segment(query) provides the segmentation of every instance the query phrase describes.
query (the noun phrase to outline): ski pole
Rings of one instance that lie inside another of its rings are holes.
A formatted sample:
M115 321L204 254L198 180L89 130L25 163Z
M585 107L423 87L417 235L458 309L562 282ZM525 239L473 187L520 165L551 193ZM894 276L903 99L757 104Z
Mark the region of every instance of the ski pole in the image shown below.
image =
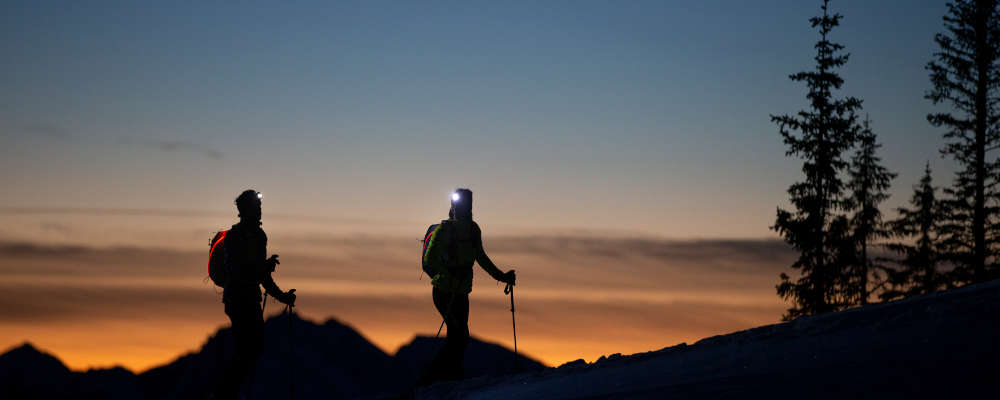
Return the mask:
M289 324L289 334L288 338L290 351L289 356L290 360L289 365L289 399L294 400L294 362L295 364L294 355L293 323L292 319L293 315L292 305L286 305L286 315L288 316Z
M515 312L514 301L514 286L508 283L505 288L505 294L508 293L510 294L511 304L510 310L512 314L512 323L514 343L514 370L517 371L518 355L517 349L516 330Z
M439 338L445 324L446 319L443 319L435 337L435 339Z
M439 338L446 321L450 318L451 312L455 298L456 292L453 291L447 308L443 319L435 337L435 339Z

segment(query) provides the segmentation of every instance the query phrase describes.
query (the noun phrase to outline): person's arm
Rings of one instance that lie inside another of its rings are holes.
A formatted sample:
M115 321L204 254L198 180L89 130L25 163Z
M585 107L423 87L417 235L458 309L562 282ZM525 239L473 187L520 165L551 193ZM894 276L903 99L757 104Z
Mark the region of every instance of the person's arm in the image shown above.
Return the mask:
M277 300L282 303L294 306L296 296L294 293L296 289L291 289L287 292L282 291L276 284L271 276L271 272L266 272L261 282L265 289L266 293L270 295Z
M265 289L266 293L281 302L290 305L294 304L295 295L291 293L295 290L293 289L286 293L279 288L274 281L272 275L275 269L276 265L280 263L277 255L273 255L269 258L264 260L260 265L260 283ZM259 251L262 259L267 254L266 250L267 238L266 233L261 232L263 237L261 247Z
M273 297L277 299L285 293L276 285L270 272L266 272L261 282L262 286L265 288L265 292Z
M477 254L476 260L478 263L490 276L499 281L506 281L506 276L489 258L484 249L482 241L482 234L481 230L477 224L473 223L473 233L476 246Z

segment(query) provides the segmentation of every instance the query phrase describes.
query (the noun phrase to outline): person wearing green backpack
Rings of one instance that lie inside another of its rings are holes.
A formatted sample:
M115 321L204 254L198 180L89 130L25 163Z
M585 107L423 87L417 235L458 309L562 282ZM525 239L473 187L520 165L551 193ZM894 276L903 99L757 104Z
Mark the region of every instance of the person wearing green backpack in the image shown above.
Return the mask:
M442 221L430 234L424 253L424 262L432 279L432 295L435 307L442 316L448 328L445 343L418 381L418 387L437 381L446 380L458 380L463 378L462 362L469 339L468 319L469 313L469 295L472 289L473 273L473 263L477 263L494 279L513 286L516 278L514 269L504 273L490 260L483 248L481 229L472 218L472 191L461 187L453 193L448 220Z

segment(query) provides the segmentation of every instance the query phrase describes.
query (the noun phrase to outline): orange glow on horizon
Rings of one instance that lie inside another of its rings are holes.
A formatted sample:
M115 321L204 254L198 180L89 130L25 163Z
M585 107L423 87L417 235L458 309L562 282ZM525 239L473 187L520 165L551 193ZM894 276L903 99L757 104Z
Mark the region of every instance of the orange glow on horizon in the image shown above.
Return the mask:
M772 289L778 274L792 262L781 243L766 240L730 241L672 240L648 237L545 235L485 236L489 256L505 269L517 266L519 281L516 307L518 351L553 367L581 358L591 362L602 355L651 351L715 335L777 322L786 305ZM115 225L73 225L81 240L94 238L106 228L116 233L126 245L106 247L24 239L0 247L0 288L6 295L0 298L0 348L11 348L27 341L55 356L75 370L120 365L137 372L168 363L187 352L198 351L209 336L228 324L216 287L205 277L202 236L190 234L190 246L182 235L146 230L148 225L116 220ZM415 261L421 238L352 232L345 234L314 231L269 233L272 239L269 253L281 253L283 261L274 278L282 289L297 288L297 308L303 317L321 323L332 317L353 328L389 355L418 335L433 335L441 320L430 299L430 285ZM478 339L513 348L509 299L495 281L477 267L471 296L470 331ZM171 239L164 248L147 247L158 234Z
M68 368L77 371L118 366L140 373L172 362L184 354L198 351L211 334L229 325L218 320L212 321L203 320L186 324L174 323L158 323L144 326L126 321L108 321L95 324L61 324L57 326L19 326L18 331L31 337L20 341L12 341L3 351L26 341L61 360ZM605 332L607 340L574 340L568 337L569 331L559 336L533 336L531 331L523 333L519 324L519 352L552 367L578 359L592 362L603 355L616 353L631 354L657 350L685 342L689 345L705 337L732 332L740 329L725 330L700 334L648 335L640 341L616 342L614 334L618 329L610 328ZM362 335L389 355L393 355L402 346L408 343L417 335L433 335L433 332L410 332L377 329L370 333L354 325ZM474 338L513 348L509 320L507 326L472 331ZM8 343L8 335L0 335L0 339Z

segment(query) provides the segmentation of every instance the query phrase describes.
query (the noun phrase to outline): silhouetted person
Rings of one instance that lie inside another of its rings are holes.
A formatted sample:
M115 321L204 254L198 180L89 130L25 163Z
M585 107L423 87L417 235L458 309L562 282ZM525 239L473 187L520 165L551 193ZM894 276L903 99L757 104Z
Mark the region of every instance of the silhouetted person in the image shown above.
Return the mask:
M513 270L504 273L496 267L483 249L481 228L472 220L472 192L467 189L457 189L453 195L449 219L442 222L431 236L425 257L435 274L432 279L433 289L432 293L435 306L447 325L447 336L443 347L424 372L417 384L421 386L440 380L458 380L463 378L462 366L465 352L469 339L468 321L469 311L469 294L472 290L473 272L473 263L477 262L494 279L513 285L515 281L515 274Z
M276 285L271 275L279 261L278 255L266 256L267 237L261 226L261 203L260 194L253 190L246 190L236 198L235 203L239 212L240 222L234 225L227 235L223 244L225 248L225 264L227 279L224 287L223 298L225 305L225 313L229 316L236 345L235 355L225 373L223 380L216 390L215 397L219 399L236 399L243 381L254 369L263 344L263 321L260 286L264 286L266 293L283 303L293 306L296 298L293 288L285 293Z

